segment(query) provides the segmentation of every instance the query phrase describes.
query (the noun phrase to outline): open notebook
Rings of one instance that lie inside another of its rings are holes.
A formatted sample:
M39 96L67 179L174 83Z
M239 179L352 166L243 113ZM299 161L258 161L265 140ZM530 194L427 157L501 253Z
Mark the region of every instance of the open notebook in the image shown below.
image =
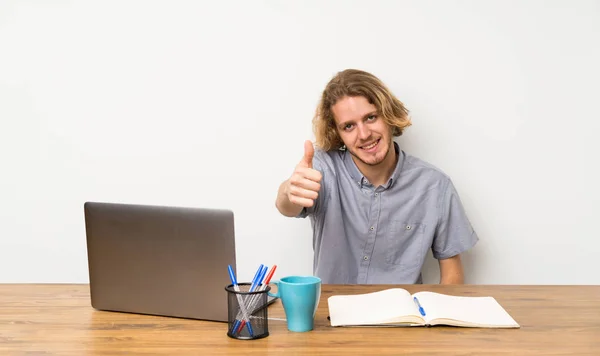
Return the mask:
M520 328L519 324L511 317L493 297L471 297L455 296L423 291L412 295L406 290L399 288L393 288L372 293L353 295L336 295L328 298L328 304L331 326L420 326L447 325L465 327L504 328Z

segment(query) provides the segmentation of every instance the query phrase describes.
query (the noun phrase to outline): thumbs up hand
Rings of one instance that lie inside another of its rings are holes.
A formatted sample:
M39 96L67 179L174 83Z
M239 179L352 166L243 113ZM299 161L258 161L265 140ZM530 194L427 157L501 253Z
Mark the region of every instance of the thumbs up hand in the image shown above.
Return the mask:
M304 142L304 151L305 153L303 158L301 162L299 163L305 165L306 168L312 168L312 162L314 155L314 149L312 144L313 143L308 140Z
M312 207L317 198L321 185L322 173L312 168L313 166L314 149L311 141L307 140L304 145L304 155L302 159L297 165L292 175L288 181L286 189L288 200L295 205L303 207Z

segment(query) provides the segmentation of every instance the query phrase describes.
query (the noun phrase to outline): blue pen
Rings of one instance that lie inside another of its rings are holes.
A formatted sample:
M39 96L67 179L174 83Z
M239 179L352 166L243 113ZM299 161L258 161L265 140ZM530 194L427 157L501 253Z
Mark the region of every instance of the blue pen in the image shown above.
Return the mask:
M417 298L418 297L414 297L414 300L417 306L418 306L419 312L420 312L422 316L426 316L426 314L420 303Z
M259 280L263 274L263 264L260 264L260 265L257 271L254 276L251 284L250 291L253 291L252 286L256 284ZM233 333L241 331L239 318L236 318L236 320L233 327ZM248 315L246 323L250 335L253 336L253 332L251 326L250 320ZM246 306L241 299L241 296L238 295L238 302L243 313Z
M263 266L261 271L257 277L253 281L249 291L252 292L259 290L262 290L263 287L260 287L265 279L268 270L268 266ZM249 311L248 314L251 315L251 311L255 308L255 304L259 301L260 295L256 294L251 296L250 300L246 306ZM241 317L240 313L239 311L235 319L239 319Z
M266 266L261 265L261 268L257 278L252 282L250 289L251 292L254 292L262 282L265 276L268 269L268 267Z
M253 285L258 278L259 278L263 268L263 264L260 264L260 265L255 274L252 280L251 285Z
M253 332L251 327L250 322L249 316L240 294L236 294L237 299L243 316L236 318L236 319L232 328L233 332L238 329L240 322L240 318L243 317L248 325L248 329L250 336L253 336ZM228 265L229 276L233 285L235 292L240 290L234 273L231 266Z

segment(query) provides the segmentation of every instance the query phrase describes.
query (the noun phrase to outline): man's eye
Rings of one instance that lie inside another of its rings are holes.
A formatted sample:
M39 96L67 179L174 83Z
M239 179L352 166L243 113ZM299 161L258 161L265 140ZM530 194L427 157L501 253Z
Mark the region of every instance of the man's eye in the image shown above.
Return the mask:
M352 124L348 124L344 126L344 130L348 131L349 130L354 126Z
M377 116L375 115L371 115L367 117L368 122L369 121L373 121L375 120Z

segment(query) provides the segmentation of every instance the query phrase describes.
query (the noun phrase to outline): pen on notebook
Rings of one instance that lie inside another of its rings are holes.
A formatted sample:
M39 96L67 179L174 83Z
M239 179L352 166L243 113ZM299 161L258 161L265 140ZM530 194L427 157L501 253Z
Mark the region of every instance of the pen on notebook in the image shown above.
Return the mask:
M426 314L419 301L417 298L418 297L413 297L414 300L418 308L420 313L422 316L426 316Z
M240 294L236 294L237 300L241 310L242 316L238 317L234 323L232 330L236 330L239 323L239 319L243 319L242 324L248 323L248 330L251 336L253 336L253 332L250 325L249 321L249 316ZM229 275L235 291L239 292L240 290L234 273L232 269L231 265L228 265L228 269Z

